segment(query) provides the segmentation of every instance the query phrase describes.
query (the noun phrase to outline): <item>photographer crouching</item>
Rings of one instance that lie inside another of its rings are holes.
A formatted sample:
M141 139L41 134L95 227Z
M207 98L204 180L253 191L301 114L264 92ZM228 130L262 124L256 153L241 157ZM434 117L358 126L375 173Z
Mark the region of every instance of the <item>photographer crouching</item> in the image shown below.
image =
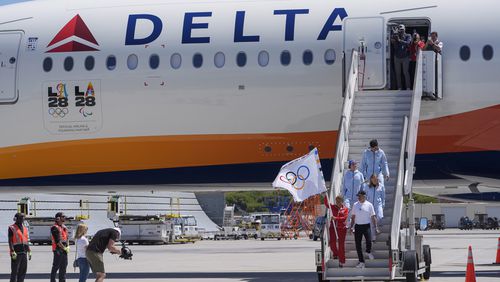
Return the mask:
M104 281L106 275L104 265L103 254L107 248L112 254L119 254L121 258L127 259L131 259L132 255L131 251L122 244L122 248L121 250L115 246L115 243L119 241L121 234L120 228L108 228L97 231L88 246L86 252L86 256L92 270L96 275L96 282Z

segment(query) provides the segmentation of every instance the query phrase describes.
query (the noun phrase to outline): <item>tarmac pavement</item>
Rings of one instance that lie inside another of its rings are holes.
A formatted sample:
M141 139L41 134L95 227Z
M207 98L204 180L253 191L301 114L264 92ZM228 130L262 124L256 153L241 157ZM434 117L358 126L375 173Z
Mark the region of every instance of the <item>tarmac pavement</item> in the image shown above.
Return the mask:
M138 245L130 246L134 254L133 260L126 261L106 253L104 258L109 281L134 281L235 282L317 281L314 262L314 250L319 247L319 241L315 242L307 239L291 240L268 240L264 241L251 239L236 241L201 241L194 243L171 245ZM496 256L496 249L500 232L483 230L463 231L456 229L449 229L441 231L423 231L425 244L430 244L432 251L432 275L430 281L464 281L468 246L472 246L478 282L500 282L500 265L491 265ZM51 246L33 246L33 260L29 262L27 281L48 281L52 258ZM0 249L6 250L0 253L0 281L8 281L10 265L6 244L1 244ZM77 281L77 275L69 265L68 270L68 281ZM70 266L74 256L74 246L73 246L70 255ZM88 281L93 281L90 277Z

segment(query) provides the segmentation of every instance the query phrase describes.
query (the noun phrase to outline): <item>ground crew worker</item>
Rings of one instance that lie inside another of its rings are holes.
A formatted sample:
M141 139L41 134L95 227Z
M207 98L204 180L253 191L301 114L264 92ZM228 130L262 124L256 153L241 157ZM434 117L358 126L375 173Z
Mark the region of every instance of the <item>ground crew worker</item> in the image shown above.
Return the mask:
M68 263L68 254L70 251L68 237L68 230L64 224L66 216L62 212L58 212L55 216L55 224L51 227L52 249L54 255L53 258L53 263L51 273L50 282L56 282L56 273L59 272L59 282L63 282L66 281L66 271Z
M106 276L104 265L103 254L107 248L112 254L121 254L121 250L115 246L115 242L119 242L118 241L121 235L121 232L119 228L107 228L98 231L93 237L87 248L86 252L86 256L92 270L92 272L96 274L96 282L103 282Z
M357 161L353 160L349 160L349 170L345 174L343 180L343 194L346 207L350 209L357 200L357 196L356 196L360 189L364 181L364 177L362 173L357 169L358 165Z
M377 219L379 226L381 221L384 216L383 210L385 206L385 198L383 186L379 182L379 178L375 175L371 175L369 183L364 185L363 189L366 193L367 199L368 202L372 203ZM375 226L371 224L371 229L372 241L376 240Z
M25 216L23 213L16 213L14 217L15 223L8 227L8 231L9 251L11 259L11 271L10 282L20 282L24 281L27 270L27 263L28 259L31 260L31 251L29 245L29 233L27 227L23 225Z
M377 175L379 179L379 183L384 187L384 177L387 182L389 179L389 171L387 159L385 154L383 150L378 147L378 142L376 139L372 139L369 144L370 147L364 151L361 164L361 171L363 174L365 179L369 179L373 174Z
M347 220L349 212L348 208L344 204L344 199L341 195L337 195L335 199L335 204L329 204L327 199L325 196L325 204L327 208L331 209L332 213L332 218L329 229L329 244L334 257L334 258L339 257L339 267L343 267L346 262L345 251L345 241L347 230L346 220Z

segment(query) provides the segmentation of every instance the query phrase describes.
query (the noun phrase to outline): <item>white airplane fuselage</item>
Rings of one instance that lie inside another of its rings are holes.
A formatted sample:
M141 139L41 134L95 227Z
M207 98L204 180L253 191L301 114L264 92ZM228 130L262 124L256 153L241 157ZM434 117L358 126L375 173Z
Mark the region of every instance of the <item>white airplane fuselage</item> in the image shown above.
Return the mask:
M500 67L500 40L493 35L500 34L497 12L499 4L492 0L467 3L444 1L299 1L61 1L30 1L0 7L0 89L0 186L30 186L219 184L225 186L241 183L262 183L267 186L283 163L306 153L312 147L318 147L328 177L332 162L343 99L342 95L344 38L343 23L348 18L380 17L385 22L421 19L429 23L429 31L437 31L443 43L443 99L423 102L416 160L418 178L449 178L452 174L475 175L499 179L500 166L500 84L498 78ZM489 168L480 168L475 163L489 161ZM385 26L378 31L385 39L388 31ZM384 42L380 52L386 52L388 43ZM490 47L494 50L491 59L487 54Z

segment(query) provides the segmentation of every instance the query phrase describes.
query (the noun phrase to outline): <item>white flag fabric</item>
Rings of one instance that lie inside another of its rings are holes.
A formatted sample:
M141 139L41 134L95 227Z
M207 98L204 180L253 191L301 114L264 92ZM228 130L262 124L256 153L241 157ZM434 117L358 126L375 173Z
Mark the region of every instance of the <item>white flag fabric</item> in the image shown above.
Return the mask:
M284 165L282 167L279 173L273 183L273 188L282 188L288 190L292 195L295 202L300 202L314 195L326 192L326 186L321 167L318 151L315 147L313 150L306 155L291 161Z

